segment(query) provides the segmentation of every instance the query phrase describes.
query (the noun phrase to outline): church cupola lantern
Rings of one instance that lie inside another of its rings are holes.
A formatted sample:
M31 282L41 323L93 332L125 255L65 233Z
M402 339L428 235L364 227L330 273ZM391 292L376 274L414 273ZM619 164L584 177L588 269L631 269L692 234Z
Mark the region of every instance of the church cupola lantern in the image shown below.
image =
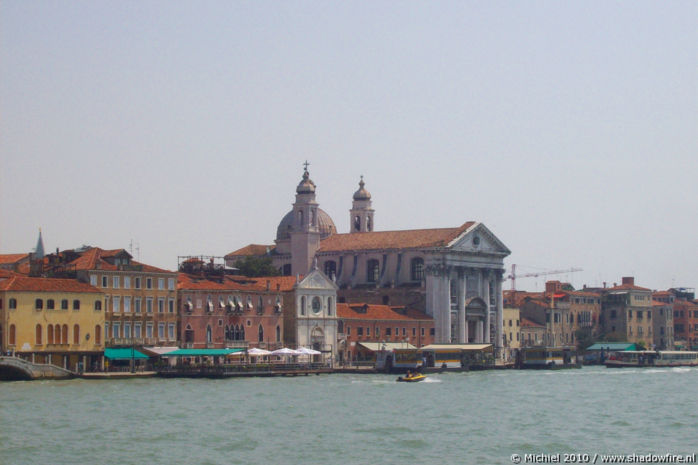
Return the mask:
M371 194L365 188L365 183L362 175L359 184L359 188L353 195L352 208L350 211L350 223L351 233L366 232L370 232L374 230L374 211L371 207Z

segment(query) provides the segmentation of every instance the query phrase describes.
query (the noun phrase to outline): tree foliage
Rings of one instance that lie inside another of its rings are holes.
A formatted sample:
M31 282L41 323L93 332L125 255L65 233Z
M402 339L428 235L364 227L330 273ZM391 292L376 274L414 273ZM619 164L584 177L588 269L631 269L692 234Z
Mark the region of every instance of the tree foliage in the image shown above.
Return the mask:
M278 269L273 266L272 261L270 257L265 257L250 256L237 260L234 266L239 269L240 274L249 277L272 276L276 276L280 274Z

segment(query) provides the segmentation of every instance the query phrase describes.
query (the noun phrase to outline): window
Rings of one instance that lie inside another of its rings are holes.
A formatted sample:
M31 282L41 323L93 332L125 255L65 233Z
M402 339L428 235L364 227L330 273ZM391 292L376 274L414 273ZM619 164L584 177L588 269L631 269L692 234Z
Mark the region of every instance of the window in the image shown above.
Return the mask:
M165 324L163 323L159 323L158 326L158 338L162 340L165 338ZM210 331L210 325L208 328L208 331ZM208 343L208 338L207 341Z
M136 289L140 289L141 287L141 278L139 277L135 277L134 280L134 288Z
M112 309L113 313L119 313L120 311L120 296L113 296L112 299Z
M263 326L260 324L258 327L258 342L263 342L264 338L264 333Z
M168 312L170 313L174 313L175 302L174 299L169 299L168 302Z
M172 341L175 340L175 325L174 323L170 323L168 326L168 339Z
M406 335L406 329L404 326L402 329L402 336L405 337Z
M168 278L168 289L170 290L174 290L175 288L174 278Z
M380 338L380 329L377 327L374 328L374 333L376 338Z
M52 310L55 309L55 301L52 299L48 299L46 303L46 307L48 310Z
M158 289L161 290L165 289L165 279L163 278L158 278Z
M120 336L120 323L116 322L112 324L112 337L115 338L119 338Z
M141 299L140 297L136 297L135 299L134 297L134 311L136 314L140 314L141 312Z
M9 335L9 345L16 345L16 328L14 324L10 324Z
M146 289L152 289L152 278L148 277L147 279L146 277Z
M146 338L150 338L149 339L153 337L153 323L150 322L146 324Z
M126 289L130 289L131 285L131 280L130 276L125 276L124 279L124 288Z
M76 345L80 344L80 328L78 324L75 324L73 330L73 334L74 338L73 343Z
M43 300L41 299L36 299L35 302L35 309L39 310L43 309Z
M53 344L54 342L54 332L53 325L49 324L47 327L47 344Z
M363 327L358 327L357 330L357 336L363 336ZM349 327L348 330L349 332Z
M312 301L312 309L313 313L317 314L320 313L321 309L321 301L319 297L315 296Z
M124 322L123 332L123 336L128 339L131 338L131 324L127 322L125 324Z
M129 296L124 296L124 313L130 313L131 311L131 297Z
M35 336L36 340L36 345L42 345L42 328L40 324L37 324L36 327L36 332Z
M150 314L153 312L153 299L152 297L148 297L146 300L146 312Z
M329 297L328 300L328 308L327 312L328 316L332 316L333 312L333 301L331 297Z
M306 297L302 295L301 300L300 311L300 315L303 316L305 315L306 301Z
M63 310L67 310L68 308L68 300L66 299L62 299L61 304L61 309Z
M425 328L421 327L423 328L420 328L420 333L422 337L425 336Z
M336 275L336 262L331 260L330 260L324 263L324 274L328 276L330 279L334 279Z
M80 308L80 300L76 299L74 300L73 301L73 310L79 310Z
M95 334L95 343L96 345L100 345L101 343L101 326L96 324L94 332Z
M17 300L14 298L10 298L9 301L9 309L16 309L17 307Z
M389 327L385 329L385 335L387 336L391 336L392 330L393 329Z
M102 310L102 304L101 300L95 300L94 305L94 310L98 310L96 311Z
M378 281L379 277L379 263L377 259L370 259L367 263L367 282L374 283Z
M281 337L280 326L277 325L276 328L276 342L280 342L281 341Z
M412 337L416 337L416 328L413 327L412 330Z
M351 334L351 327L349 326L346 327L346 332L347 336L350 336Z
M106 276L102 276L102 286L103 288L107 288L108 286L108 277Z
M417 257L419 258L413 258L410 263L411 277L411 281L421 281L424 277L424 259Z
M90 285L97 287L97 276L95 275L90 275Z
M136 338L138 339L142 337L141 335L142 331L142 324L139 322L134 324L134 338Z
M158 313L164 313L164 298L159 298L158 301ZM211 305L212 307L212 302ZM210 301L209 302L210 304Z
M118 289L120 286L120 277L118 276L113 276L113 287L114 289Z
M435 328L430 328L430 336L434 336L435 334Z

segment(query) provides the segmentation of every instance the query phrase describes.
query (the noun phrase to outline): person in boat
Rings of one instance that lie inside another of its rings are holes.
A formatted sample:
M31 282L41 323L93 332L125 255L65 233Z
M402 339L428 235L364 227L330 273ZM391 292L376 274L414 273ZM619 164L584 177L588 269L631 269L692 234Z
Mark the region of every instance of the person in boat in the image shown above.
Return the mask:
M408 368L405 378L410 378L414 375L412 373Z

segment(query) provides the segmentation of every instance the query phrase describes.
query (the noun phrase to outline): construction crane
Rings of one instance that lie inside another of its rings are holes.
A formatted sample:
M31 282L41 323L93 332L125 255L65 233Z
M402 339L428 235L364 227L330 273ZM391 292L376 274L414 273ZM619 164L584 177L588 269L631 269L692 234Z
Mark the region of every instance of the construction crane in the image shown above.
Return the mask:
M516 264L512 264L511 274L505 279L511 279L511 290L514 291L516 290L516 278L534 277L545 276L549 275L569 273L574 272L583 271L583 269L574 267L567 269L558 270L554 270L535 272L517 275L516 272Z

